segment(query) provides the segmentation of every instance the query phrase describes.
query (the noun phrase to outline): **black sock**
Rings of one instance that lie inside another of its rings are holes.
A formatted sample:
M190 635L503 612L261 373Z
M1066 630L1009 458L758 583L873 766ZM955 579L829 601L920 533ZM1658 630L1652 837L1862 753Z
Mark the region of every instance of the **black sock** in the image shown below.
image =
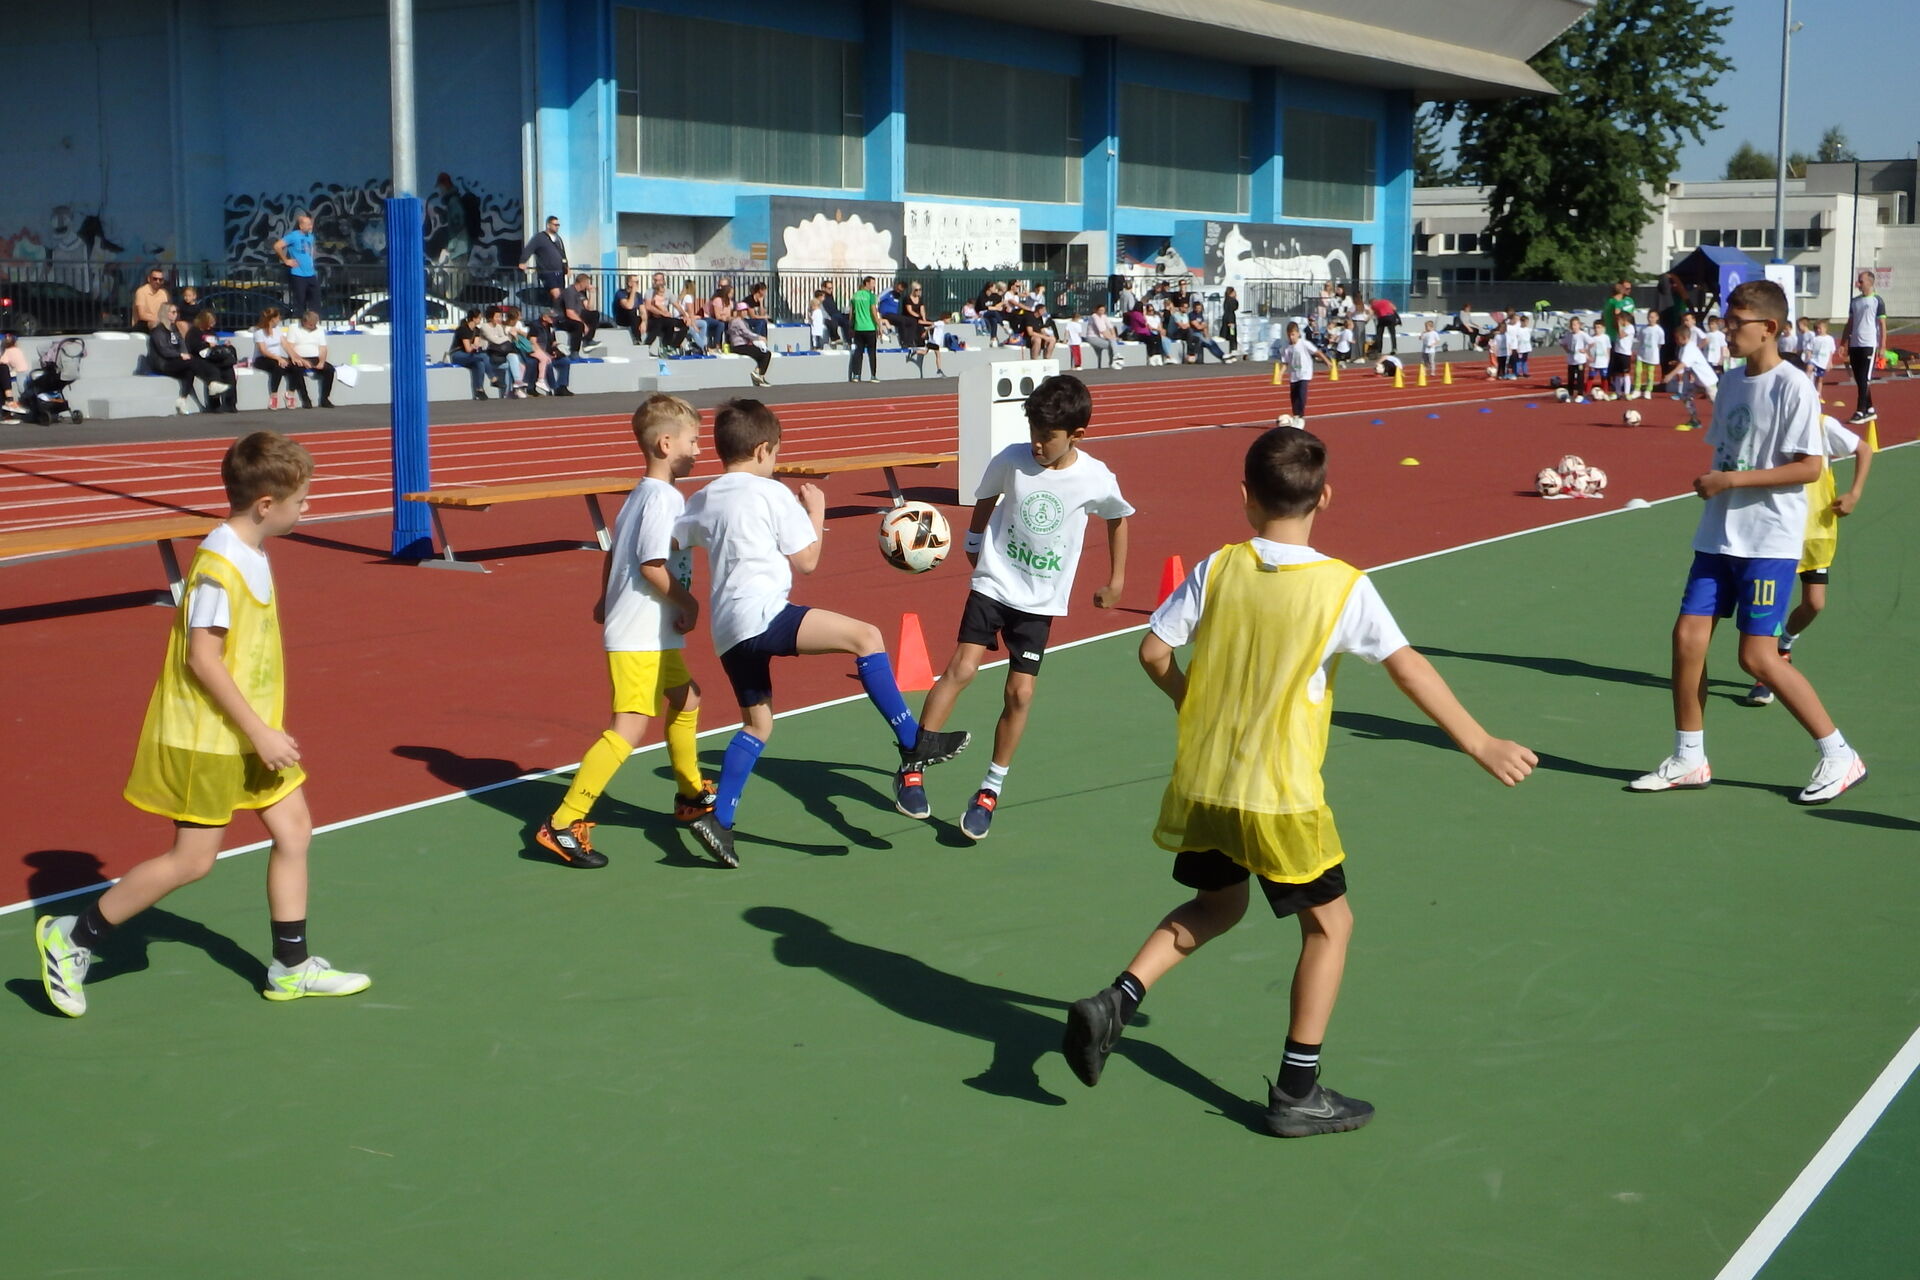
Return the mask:
M274 921L271 926L273 959L284 967L292 968L306 961L309 957L306 933L306 919L291 921Z
M96 900L78 915L69 940L75 945L93 951L98 949L101 943L114 926L105 920L101 914Z
M1121 1021L1124 1026L1129 1023L1143 1000L1147 990L1141 980L1129 971L1125 971L1110 984L1120 992L1121 1000Z
M1316 1081L1321 1048L1320 1044L1302 1044L1288 1037L1285 1043L1284 1055L1277 1084L1280 1091L1296 1099L1305 1097L1312 1089Z

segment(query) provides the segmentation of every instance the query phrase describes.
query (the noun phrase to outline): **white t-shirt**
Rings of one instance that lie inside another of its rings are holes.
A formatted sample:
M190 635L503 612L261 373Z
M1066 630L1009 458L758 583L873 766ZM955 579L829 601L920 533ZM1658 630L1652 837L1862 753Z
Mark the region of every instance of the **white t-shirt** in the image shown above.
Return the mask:
M1315 703L1325 696L1328 664L1341 653L1353 653L1376 665L1408 644L1371 580L1363 576L1350 592L1323 653L1319 669L1309 681L1307 695ZM1175 647L1188 643L1198 625L1204 606L1205 581L1215 553L1202 560L1150 618L1150 628L1158 638ZM1251 544L1263 564L1274 566L1309 563L1329 558L1309 547L1254 538Z
M317 359L325 342L324 330L308 329L302 324L294 324L287 331L286 340L295 355L302 359Z
M1723 330L1708 330L1703 337L1703 347L1707 361L1716 368L1723 366L1726 360L1728 345L1727 336Z
M1509 343L1510 350L1516 354L1530 354L1533 348L1533 331L1530 325L1524 324L1517 324L1512 327Z
M1853 298L1850 304L1850 315L1847 341L1849 346L1877 350L1881 337L1880 325L1885 315L1885 304L1878 294L1872 295L1859 295Z
M1860 444L1860 437L1830 415L1822 415L1821 424L1825 455L1830 460L1854 456Z
M1809 363L1823 370L1830 367L1837 349L1837 339L1830 334L1823 335L1816 333L1806 340L1807 349L1806 356Z
M1698 346L1693 344L1686 344L1681 347L1679 353L1679 363L1702 387L1710 389L1717 388L1721 377L1708 362Z
M1613 344L1613 353L1631 357L1634 353L1636 338L1636 331L1631 324L1622 323L1619 334Z
M1795 455L1824 455L1819 394L1805 373L1784 362L1763 374L1735 373L1721 380L1707 441L1714 451L1714 471L1766 470L1790 463ZM1779 487L1727 489L1706 500L1692 546L1697 551L1747 558L1799 559L1807 520L1804 485Z
M259 351L278 358L285 358L287 353L278 330L270 329L254 329L251 334L252 339Z
M825 341L827 333L827 320L824 308L816 305L809 313L809 324L812 337L818 340Z
M1493 333L1490 345L1490 352L1497 357L1508 354L1510 347L1508 329L1504 326Z
M1009 607L1031 614L1057 617L1067 614L1089 515L1111 520L1134 514L1109 467L1082 451L1070 467L1043 468L1027 443L1005 447L989 461L975 496L977 501L998 497L971 582L972 589Z
M1303 338L1285 347L1284 361L1289 382L1310 381L1314 373L1313 365L1315 348Z
M1643 363L1654 364L1661 360L1661 349L1666 340L1664 330L1656 323L1650 323L1640 327L1636 332L1637 346L1637 359Z
M709 558L709 622L716 653L723 655L741 641L760 635L788 603L793 574L787 558L817 541L813 525L793 492L777 480L744 472L727 472L691 496L673 530L673 541L683 548L707 546Z
M1440 336L1437 331L1426 330L1421 333L1421 349L1423 353L1437 352L1440 346Z
M1590 361L1596 366L1603 366L1607 364L1612 345L1603 329L1597 328L1587 334L1586 342Z
M1584 365L1588 362L1587 337L1583 332L1570 330L1562 335L1561 342L1567 353L1569 363L1573 365Z
M608 651L657 651L684 648L685 637L675 625L679 610L654 591L640 574L641 565L663 560L668 574L684 586L691 584L691 551L673 546L674 528L687 503L672 482L644 477L624 503L613 527L603 629L604 648Z
M220 555L234 565L257 600L269 604L273 598L273 583L268 558L264 552L245 543L224 521L208 534L200 545L209 552ZM226 628L230 626L231 614L226 590L217 582L202 580L192 583L188 599L188 623L189 627Z
M1350 354L1352 346L1352 335L1350 329L1343 327L1336 332L1333 342L1336 353L1342 356Z
M1789 328L1784 330L1778 335L1777 342L1778 350L1784 354L1798 354L1800 347L1800 335L1796 329Z

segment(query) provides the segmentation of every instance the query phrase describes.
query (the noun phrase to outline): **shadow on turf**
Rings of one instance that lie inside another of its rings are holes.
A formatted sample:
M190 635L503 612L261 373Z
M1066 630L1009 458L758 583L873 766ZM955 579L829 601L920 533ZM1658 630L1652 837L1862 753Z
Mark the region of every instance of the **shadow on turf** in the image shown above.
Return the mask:
M932 1027L989 1043L993 1058L982 1072L961 1082L971 1088L1007 1099L1057 1106L1066 1102L1039 1082L1037 1063L1060 1046L1067 1002L980 983L936 969L913 957L845 939L824 921L790 908L757 905L742 912L742 920L774 935L773 958L787 967L818 969L894 1013ZM1236 1096L1155 1044L1123 1038L1113 1051L1161 1081L1187 1093L1228 1119L1264 1134L1262 1105ZM1133 1022L1135 1029L1149 1025L1144 1014Z
M258 992L266 987L267 965L229 937L198 922L153 906L114 930L96 953L85 984L89 991L100 984L150 968L149 950L153 943L179 943L198 949ZM38 979L19 978L6 981L6 989L34 1011L55 1017L64 1017L48 1001ZM64 915L84 911L93 898L78 897L66 900L50 912Z
M1449 751L1458 751L1457 747L1443 731L1429 722L1415 722L1366 713L1334 711L1332 723L1360 737L1375 740L1395 740L1413 742ZM1553 754L1529 742L1536 755L1541 769L1617 781L1625 785L1646 771L1642 768L1625 768L1604 766ZM1789 797L1795 796L1801 787L1794 785L1774 785L1716 776L1712 786L1751 789Z
M1518 667L1556 676L1579 678L1667 690L1670 686L1669 674L1598 665L1572 659L1530 655L1517 655L1455 650L1421 645L1419 650L1430 658L1462 659ZM1710 685L1737 690L1743 695L1750 684L1719 679L1710 679Z
M1810 810L1811 816L1820 819L1852 825L1867 826L1899 831L1920 831L1920 822L1901 817L1873 812L1820 807Z

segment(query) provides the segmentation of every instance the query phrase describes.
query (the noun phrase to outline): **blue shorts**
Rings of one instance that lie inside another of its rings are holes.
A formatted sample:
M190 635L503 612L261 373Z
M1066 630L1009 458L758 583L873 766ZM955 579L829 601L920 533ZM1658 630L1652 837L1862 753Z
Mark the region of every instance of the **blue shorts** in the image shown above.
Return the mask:
M1772 558L1748 558L1696 551L1683 594L1680 611L1683 616L1734 617L1740 635L1780 636L1792 604L1795 577L1799 567L1798 559Z
M758 635L741 641L720 656L721 663L734 689L738 704L744 708L770 702L773 690L770 675L771 658L778 656L794 656L797 652L797 633L808 607L789 604L771 620L765 630Z

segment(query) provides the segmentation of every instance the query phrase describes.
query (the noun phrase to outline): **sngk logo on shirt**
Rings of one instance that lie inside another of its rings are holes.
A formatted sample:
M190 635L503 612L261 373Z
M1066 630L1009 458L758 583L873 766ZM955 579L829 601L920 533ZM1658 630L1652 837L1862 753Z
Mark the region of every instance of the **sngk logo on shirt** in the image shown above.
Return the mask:
M1065 518L1065 504L1055 493L1043 490L1029 494L1023 501L1021 507L1022 521L1032 533L1039 535L1049 534L1060 528Z

